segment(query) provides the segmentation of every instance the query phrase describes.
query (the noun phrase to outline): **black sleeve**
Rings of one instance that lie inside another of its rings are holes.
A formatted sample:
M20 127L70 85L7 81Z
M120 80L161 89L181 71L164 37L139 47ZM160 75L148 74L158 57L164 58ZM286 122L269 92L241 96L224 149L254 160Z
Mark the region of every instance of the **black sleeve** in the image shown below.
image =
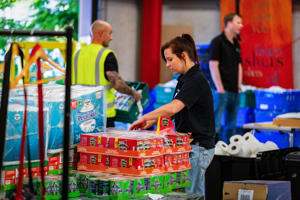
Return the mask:
M192 79L185 82L178 93L174 98L175 99L177 99L183 102L188 109L190 109L198 100L200 98L201 92L199 92L199 90L202 91L201 86L201 80L198 80Z
M241 52L239 52L238 58L238 62L241 63L242 63ZM241 50L239 43L238 46L239 50Z
M210 44L209 55L209 60L213 60L220 61L221 56L220 53L221 43L219 39L217 38L216 38L212 40Z
M114 52L113 54L112 52L108 54L104 63L104 72L110 71L114 71L118 72L118 65L117 60L114 54ZM108 79L105 72L105 77L108 81Z

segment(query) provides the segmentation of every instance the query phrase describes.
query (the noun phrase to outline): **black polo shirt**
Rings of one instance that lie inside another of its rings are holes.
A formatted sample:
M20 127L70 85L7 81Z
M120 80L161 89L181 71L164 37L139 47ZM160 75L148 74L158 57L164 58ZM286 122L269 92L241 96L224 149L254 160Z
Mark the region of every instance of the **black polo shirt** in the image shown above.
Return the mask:
M213 99L210 87L208 82L204 76L201 70L199 65L195 65L185 74L180 76L178 79L178 83L176 87L174 95L174 99L177 99L183 102L185 106L180 112L175 115L175 126L177 131L186 133L191 132L194 139L192 143L199 143L199 146L202 146L208 149L214 148L215 124L214 120Z
M233 44L228 40L223 31L223 33L216 37L211 41L210 47L209 60L214 60L219 61L219 68L221 79L222 82L225 90L230 92L234 92L237 93L238 91L238 64L241 63L240 50L240 46L237 40L235 38L234 40L234 44Z

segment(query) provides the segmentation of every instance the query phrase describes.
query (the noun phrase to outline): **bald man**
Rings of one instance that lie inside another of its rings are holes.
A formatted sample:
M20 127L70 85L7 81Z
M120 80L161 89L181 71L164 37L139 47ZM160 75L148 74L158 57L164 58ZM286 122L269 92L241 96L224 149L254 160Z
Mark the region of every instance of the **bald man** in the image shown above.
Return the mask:
M115 53L111 50L107 48L109 44L112 39L112 29L111 25L107 22L102 20L97 20L93 22L91 27L92 39L91 44L84 47L78 51L74 53L73 57L72 70L72 84L91 85L100 85L104 86L106 94L107 108L107 127L114 127L114 123L116 115L116 112L114 102L114 91L117 90L118 92L130 95L137 101L138 101L142 98L141 94L137 92L127 85L118 72L118 65Z

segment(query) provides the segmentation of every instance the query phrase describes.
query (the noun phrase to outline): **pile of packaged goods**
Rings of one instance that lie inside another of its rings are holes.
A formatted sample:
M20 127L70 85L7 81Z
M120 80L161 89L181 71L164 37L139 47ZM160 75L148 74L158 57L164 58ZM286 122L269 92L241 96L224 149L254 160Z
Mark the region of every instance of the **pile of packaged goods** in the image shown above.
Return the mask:
M120 199L143 198L146 193L164 194L190 186L189 175L190 164L189 159L189 153L191 149L188 135L176 135L171 127L173 134L166 134L168 131L158 134L154 132L146 131L131 131L112 129L107 129L107 131L102 133L80 133L80 144L71 145L69 149L69 197L112 199ZM47 150L47 155L44 168L45 176L45 188L46 190L45 199L61 199L62 185L63 149ZM2 172L1 188L0 199L4 199L11 195L16 191L18 179L20 175L19 168L19 162L6 162ZM41 198L41 172L39 159L31 162L31 172L33 179L34 189L37 199ZM28 186L30 173L27 162L25 163L23 172L24 182L23 181L24 188Z
M186 169L186 171L175 172L171 173L167 173L156 175L143 176L143 177L124 175L117 175L95 172L72 171L73 177L77 177L78 183L78 187L81 193L85 193L87 197L98 198L100 197L110 199L127 199L141 197L148 193L164 193L169 192L173 190L190 186L189 173Z
M78 166L78 170L93 171L99 171L120 174L142 175L153 174L157 174L167 172L185 170L190 168L189 157L190 147L188 141L188 136L163 136L147 131L132 132L124 131L113 131L113 132L90 134L81 134L80 144L77 148L77 151L80 152L80 160Z

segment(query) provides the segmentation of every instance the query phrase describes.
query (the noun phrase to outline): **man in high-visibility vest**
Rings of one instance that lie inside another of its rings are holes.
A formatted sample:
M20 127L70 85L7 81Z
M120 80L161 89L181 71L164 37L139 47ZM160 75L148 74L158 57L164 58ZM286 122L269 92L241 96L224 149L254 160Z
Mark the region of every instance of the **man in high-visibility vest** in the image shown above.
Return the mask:
M116 112L114 102L114 91L117 90L118 92L130 95L138 102L142 97L142 95L127 85L118 72L118 65L115 53L111 50L107 48L109 44L112 39L112 28L110 24L102 20L97 20L93 22L91 27L92 39L91 44L88 45L75 52L73 56L72 73L72 84L91 85L100 85L104 86L106 94L107 108L107 127L114 127L114 123L116 116Z

